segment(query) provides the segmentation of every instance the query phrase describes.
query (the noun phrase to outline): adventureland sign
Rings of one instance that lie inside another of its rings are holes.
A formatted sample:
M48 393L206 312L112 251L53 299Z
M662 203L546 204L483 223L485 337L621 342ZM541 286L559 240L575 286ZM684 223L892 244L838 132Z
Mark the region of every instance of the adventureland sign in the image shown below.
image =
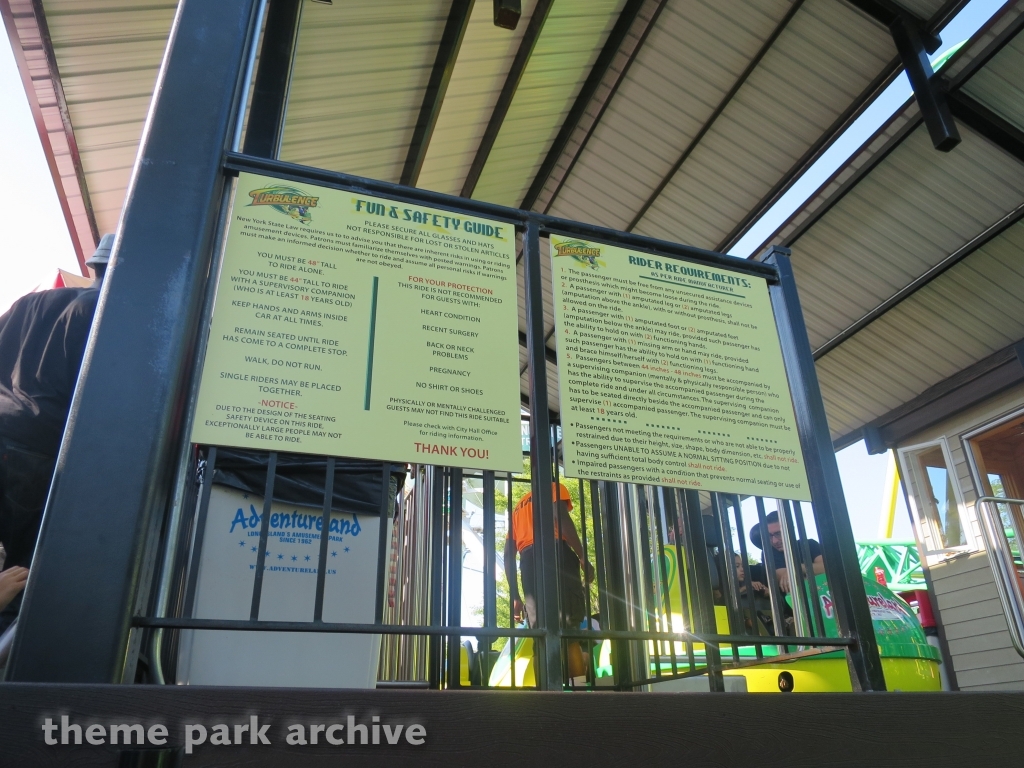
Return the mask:
M222 260L192 436L194 443L499 470L521 470L519 359L514 227L509 224L312 185L293 186L272 178L242 172L237 181L228 237Z

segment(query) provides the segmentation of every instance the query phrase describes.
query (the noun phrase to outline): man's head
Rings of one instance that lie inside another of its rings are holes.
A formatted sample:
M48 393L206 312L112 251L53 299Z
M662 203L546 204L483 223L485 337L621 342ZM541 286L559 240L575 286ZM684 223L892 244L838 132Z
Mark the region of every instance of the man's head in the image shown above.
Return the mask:
M776 550L781 552L784 548L779 517L777 512L771 512L765 517L767 533L767 537L771 546Z
M102 236L96 249L91 257L86 261L86 265L94 270L96 274L97 283L101 282L105 275L115 237L114 234L106 234Z

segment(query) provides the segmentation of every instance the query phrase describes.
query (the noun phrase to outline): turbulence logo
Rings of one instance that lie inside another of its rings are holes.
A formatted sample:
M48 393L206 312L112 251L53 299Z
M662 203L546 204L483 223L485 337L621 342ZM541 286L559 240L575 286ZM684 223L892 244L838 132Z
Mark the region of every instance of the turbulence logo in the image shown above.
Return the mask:
M567 241L553 244L556 251L556 257L571 257L581 265L594 269L598 269L606 264L600 259L601 249L586 242L575 240L577 241Z
M312 218L309 209L316 207L319 199L318 197L308 195L297 189L284 186L277 185L249 191L249 195L252 199L251 206L270 205L275 209L304 224L308 224Z

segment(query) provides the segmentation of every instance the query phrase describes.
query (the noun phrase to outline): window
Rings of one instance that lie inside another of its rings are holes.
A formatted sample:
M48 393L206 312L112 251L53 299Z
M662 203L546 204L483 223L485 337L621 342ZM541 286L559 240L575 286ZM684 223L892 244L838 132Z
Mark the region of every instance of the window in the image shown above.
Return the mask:
M951 462L942 442L905 449L900 451L909 488L918 536L926 551L926 555L943 555L966 550L972 538L967 531Z
M1024 416L1017 414L984 427L965 437L979 489L980 495L1020 499L1024 488ZM1021 555L1021 542L1017 534L1024 530L1024 510L1018 505L998 505L998 511L1003 523L1003 529L1009 543L1012 556L1019 562Z

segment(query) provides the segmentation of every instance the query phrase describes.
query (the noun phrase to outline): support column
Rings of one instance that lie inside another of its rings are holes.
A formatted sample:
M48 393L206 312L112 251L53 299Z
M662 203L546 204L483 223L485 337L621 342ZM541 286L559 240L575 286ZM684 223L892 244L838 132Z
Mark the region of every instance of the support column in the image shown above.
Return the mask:
M777 267L780 282L768 285L794 407L797 426L809 483L816 526L820 536L826 570L840 633L856 639L858 644L847 651L854 690L885 691L886 687L871 617L857 557L857 552L807 333L799 301L788 249L775 246L763 261Z
M275 159L279 157L292 75L292 66L297 45L303 0L269 0L265 29L261 46L259 64L254 86L246 129L244 148L245 154Z
M182 0L178 7L126 199L126 204L71 410L43 520L7 677L16 681L95 683L120 682L132 666L129 645L131 615L147 604L149 580L144 577L156 554L150 550L170 499L172 479L185 416L197 334L225 183L220 164L236 118L239 88L255 18L256 0Z
M531 412L530 429L531 470L534 517L536 584L540 623L545 632L537 659L538 682L541 689L562 690L559 596L557 586L557 557L554 530L553 480L545 348L542 280L540 259L539 226L535 220L529 219L523 237L523 249Z

